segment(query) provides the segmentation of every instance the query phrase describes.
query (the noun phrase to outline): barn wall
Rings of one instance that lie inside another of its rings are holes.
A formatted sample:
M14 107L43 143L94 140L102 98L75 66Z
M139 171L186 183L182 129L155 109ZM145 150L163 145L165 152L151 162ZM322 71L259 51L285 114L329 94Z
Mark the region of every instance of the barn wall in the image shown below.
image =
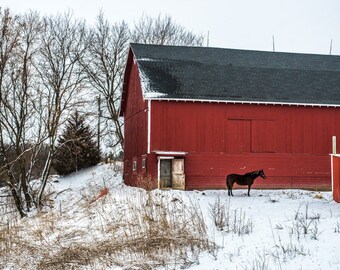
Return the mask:
M245 173L253 170L264 169L268 177L268 180L258 180L255 186L265 188L316 188L329 189L331 184L329 157L331 150L331 136L336 135L340 138L340 126L338 125L340 118L340 109L331 108L263 105L257 105L214 103L158 101L152 101L151 136L151 150L178 151L185 151L189 153L185 159L186 189L219 188L225 188L225 175L231 173Z
M139 75L138 74L138 68L136 64L132 63L128 80L128 88L126 100L126 105L124 113L124 180L126 184L135 185L138 180L138 176L146 173L146 170L142 168L142 161L147 152L147 124L148 106L147 102L143 100ZM133 170L133 162L136 161L136 170Z

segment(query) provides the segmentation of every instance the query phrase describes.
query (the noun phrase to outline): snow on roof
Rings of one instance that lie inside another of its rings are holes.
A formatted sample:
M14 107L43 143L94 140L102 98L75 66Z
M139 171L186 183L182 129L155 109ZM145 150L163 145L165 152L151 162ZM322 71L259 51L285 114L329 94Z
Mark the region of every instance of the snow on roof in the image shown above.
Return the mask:
M140 77L141 87L143 93L143 97L147 99L149 98L153 98L166 97L167 95L168 94L158 92L153 86L152 88L151 82L149 78L146 74L142 67L139 65L138 64L139 73ZM144 58L144 61L148 61L150 60L145 60Z

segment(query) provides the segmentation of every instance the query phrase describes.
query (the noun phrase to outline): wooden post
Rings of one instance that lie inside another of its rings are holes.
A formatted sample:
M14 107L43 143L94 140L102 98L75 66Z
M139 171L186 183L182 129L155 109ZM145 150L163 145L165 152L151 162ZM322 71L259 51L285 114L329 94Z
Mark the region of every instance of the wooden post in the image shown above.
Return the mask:
M336 136L332 136L332 152L331 159L332 181L332 186L333 198L336 202L340 203L340 156L336 154Z

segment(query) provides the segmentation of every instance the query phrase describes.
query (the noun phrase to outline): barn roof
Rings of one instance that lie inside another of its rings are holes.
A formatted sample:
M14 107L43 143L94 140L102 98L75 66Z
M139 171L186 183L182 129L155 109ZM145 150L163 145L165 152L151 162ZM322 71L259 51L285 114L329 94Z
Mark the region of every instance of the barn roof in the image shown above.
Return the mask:
M340 56L290 53L256 51L202 47L190 47L131 44L131 49L138 64L144 99L163 99L241 102L258 103L320 105L340 106Z

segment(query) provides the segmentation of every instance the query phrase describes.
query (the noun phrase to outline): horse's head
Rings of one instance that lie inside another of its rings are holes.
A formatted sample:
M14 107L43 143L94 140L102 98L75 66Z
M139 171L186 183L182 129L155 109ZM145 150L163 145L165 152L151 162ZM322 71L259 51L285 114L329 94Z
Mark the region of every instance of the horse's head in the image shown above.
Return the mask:
M259 176L260 176L264 179L266 179L266 176L263 169L259 171Z

